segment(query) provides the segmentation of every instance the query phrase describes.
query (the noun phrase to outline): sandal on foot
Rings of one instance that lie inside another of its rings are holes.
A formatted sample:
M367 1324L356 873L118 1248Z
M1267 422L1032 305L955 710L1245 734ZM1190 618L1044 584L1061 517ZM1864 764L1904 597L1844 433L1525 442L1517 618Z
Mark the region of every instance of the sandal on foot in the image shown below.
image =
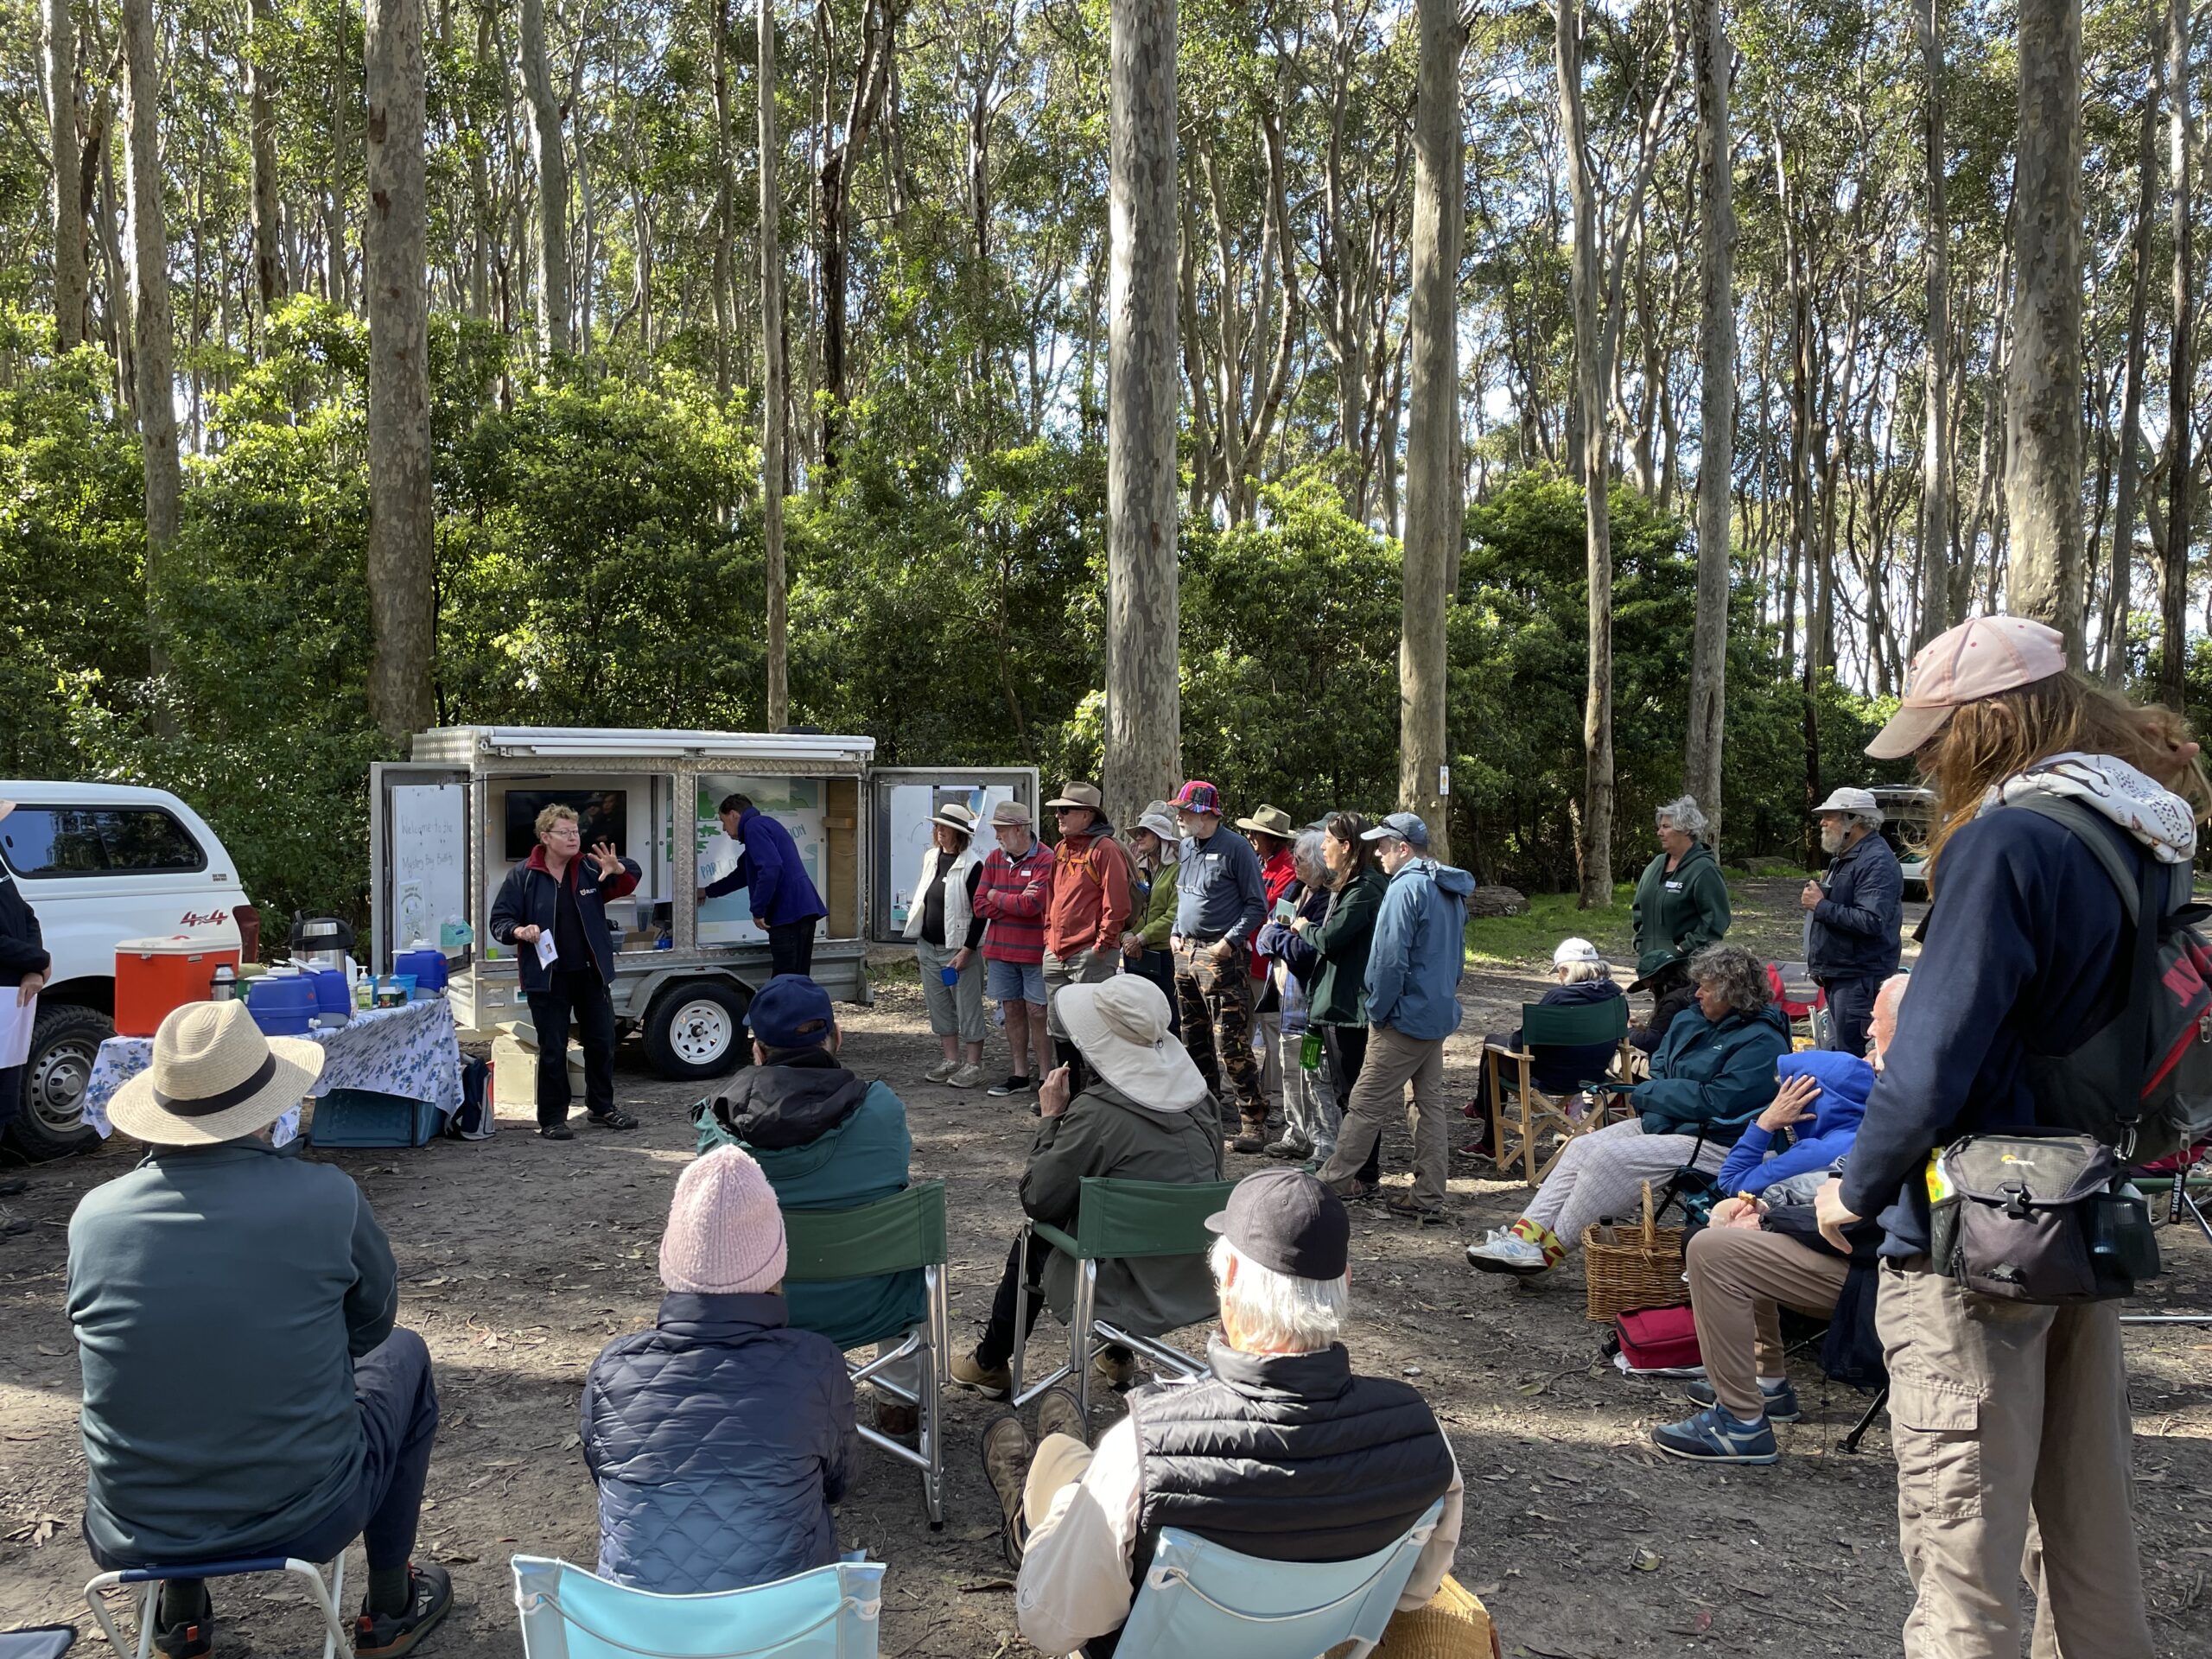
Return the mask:
M628 1130L639 1127L639 1118L618 1108L611 1108L605 1112L588 1113L588 1121L600 1127L614 1130Z
M410 1566L410 1599L407 1610L399 1615L375 1615L365 1608L356 1621L354 1651L357 1659L396 1659L412 1651L423 1636L441 1620L452 1605L450 1577L443 1568L434 1565Z

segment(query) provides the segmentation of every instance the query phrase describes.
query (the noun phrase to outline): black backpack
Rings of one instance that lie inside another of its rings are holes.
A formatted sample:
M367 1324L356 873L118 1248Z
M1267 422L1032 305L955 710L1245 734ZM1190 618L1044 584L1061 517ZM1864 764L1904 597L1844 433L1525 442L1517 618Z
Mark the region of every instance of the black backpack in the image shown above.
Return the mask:
M2128 921L2127 974L2107 997L2113 1013L2075 1052L2062 1057L2030 1055L2029 1078L2041 1124L2088 1135L2115 1149L2123 1163L2145 1163L2188 1149L2212 1133L2212 946L2200 930L2212 909L2192 899L2192 867L2141 858L2118 844L2123 832L2101 814L2071 798L2038 793L2006 803L2063 824L2095 855L2120 894Z

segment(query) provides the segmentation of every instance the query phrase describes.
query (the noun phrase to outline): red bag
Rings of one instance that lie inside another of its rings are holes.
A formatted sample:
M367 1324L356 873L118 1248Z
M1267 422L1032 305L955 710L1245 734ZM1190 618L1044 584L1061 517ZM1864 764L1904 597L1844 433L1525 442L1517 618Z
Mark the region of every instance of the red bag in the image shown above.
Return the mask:
M1627 1370L1632 1374L1683 1371L1700 1368L1702 1364L1692 1309L1687 1306L1634 1310L1619 1315L1616 1321L1619 1351Z

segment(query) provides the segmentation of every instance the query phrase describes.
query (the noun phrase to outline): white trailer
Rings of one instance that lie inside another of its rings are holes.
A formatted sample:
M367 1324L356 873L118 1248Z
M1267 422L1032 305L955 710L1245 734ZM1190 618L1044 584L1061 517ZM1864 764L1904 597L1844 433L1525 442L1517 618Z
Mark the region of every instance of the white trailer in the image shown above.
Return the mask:
M744 1010L770 970L769 951L742 891L702 902L699 889L734 867L738 852L715 818L721 799L741 792L789 829L829 912L815 948L811 976L840 1001L868 1002L868 944L897 940L933 811L953 799L986 813L997 800L1016 799L1034 811L1041 797L1034 767L875 768L874 739L847 735L508 727L452 727L419 733L409 760L371 767L372 965L389 972L395 952L424 943L447 950L456 1023L481 1035L503 1020L527 1020L513 951L490 938L489 911L502 880L535 844L533 818L551 800L577 807L588 844L609 837L643 872L637 892L607 908L618 939L613 1007L620 1028L638 1031L661 1074L683 1079L721 1076L742 1060Z

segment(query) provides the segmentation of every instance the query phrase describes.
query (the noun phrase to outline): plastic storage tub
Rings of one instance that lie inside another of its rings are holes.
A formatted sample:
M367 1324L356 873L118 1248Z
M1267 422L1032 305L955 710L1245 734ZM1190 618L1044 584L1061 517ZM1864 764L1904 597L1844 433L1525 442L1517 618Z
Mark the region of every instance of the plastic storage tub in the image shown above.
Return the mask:
M310 975L264 976L253 981L248 997L248 1011L265 1035L304 1036L312 1029L318 1009L317 978Z
M118 1035L143 1037L153 1036L163 1018L181 1005L210 999L216 968L227 964L235 974L240 964L239 949L182 935L121 941L116 945L115 1028Z
M429 1141L438 1128L441 1116L435 1103L372 1090L333 1089L315 1102L308 1135L311 1144L319 1147L391 1148L420 1147Z

